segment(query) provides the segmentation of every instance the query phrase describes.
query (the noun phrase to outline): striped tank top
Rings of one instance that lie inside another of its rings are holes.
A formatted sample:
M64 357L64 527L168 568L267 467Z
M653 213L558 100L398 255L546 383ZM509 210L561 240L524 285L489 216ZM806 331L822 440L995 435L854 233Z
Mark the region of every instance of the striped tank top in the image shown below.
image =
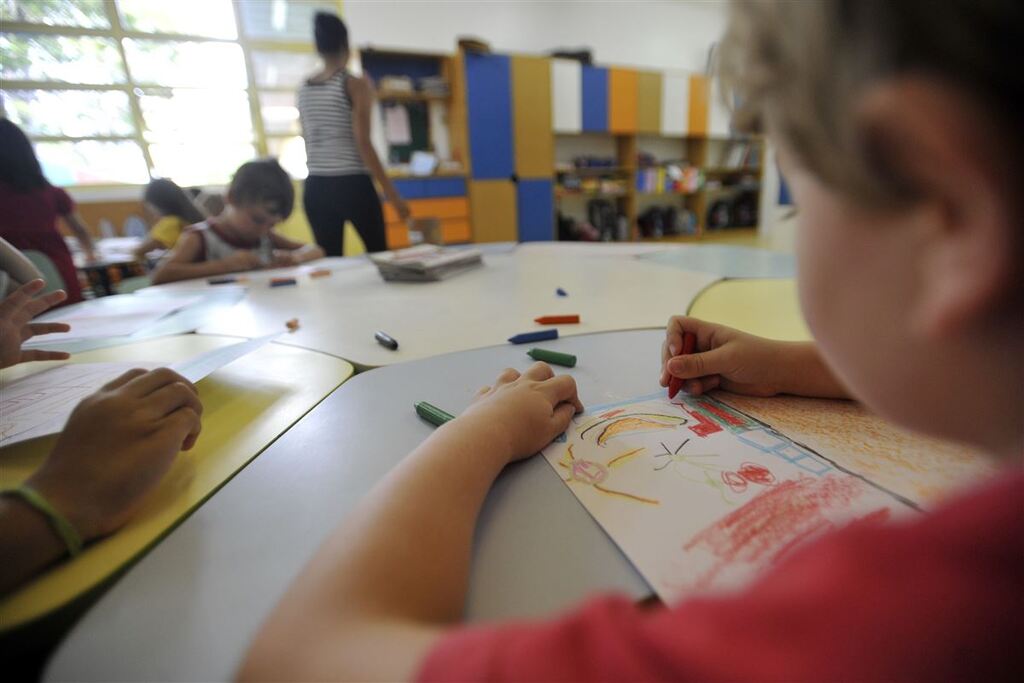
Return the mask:
M368 173L355 142L352 126L352 105L346 90L346 83L349 76L346 72L340 71L326 81L319 83L305 83L298 93L298 105L306 150L308 171L310 175L331 176L362 174Z

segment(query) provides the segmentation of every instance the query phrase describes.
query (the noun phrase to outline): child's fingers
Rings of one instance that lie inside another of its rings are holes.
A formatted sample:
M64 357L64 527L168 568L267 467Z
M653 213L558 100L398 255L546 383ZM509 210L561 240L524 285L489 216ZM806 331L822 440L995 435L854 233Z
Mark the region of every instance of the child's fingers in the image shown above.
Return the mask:
M70 353L58 351L50 351L34 349L21 351L19 362L40 361L65 360L70 358Z
M721 375L713 375L711 376L688 380L683 385L683 389L689 396L698 396L707 393L720 386L721 380Z
M556 375L548 363L540 361L534 363L528 368L524 374L524 377L536 381L544 381L550 379Z
M565 431L570 426L573 416L577 413L576 406L570 403L563 403L556 406L553 413L552 420L555 427L556 435Z
M192 392L197 393L195 386L188 380L170 368L162 367L153 370L128 382L124 388L129 395L141 398L150 394L166 385L179 382L189 388Z
M21 314L28 320L51 308L66 299L68 294L63 290L55 290L37 298L31 300L22 307Z
M577 386L575 381L570 375L561 375L545 381L538 385L539 390L543 392L553 406L562 403L569 403L576 409L581 411L583 407L577 395Z
M175 382L166 385L149 394L144 399L148 407L159 419L184 406L189 407L199 415L203 413L203 406L198 396L193 389L179 382Z
M200 415L188 406L183 406L165 418L164 425L176 439L180 439L181 450L187 450L192 447L200 434L202 429Z
M39 279L35 279L21 286L4 299L0 304L0 316L10 317L30 301L31 301L33 296L45 286L44 280Z
M507 368L501 372L496 379L495 383L495 387L511 383L519 379L520 373L516 370L512 368Z
M70 326L65 323L31 323L22 328L21 337L22 342L34 336L39 336L54 333L62 333L70 331Z
M728 352L723 346L706 352L683 355L672 358L667 364L667 370L671 375L680 379L689 379L718 374L726 373L728 368Z
M119 388L136 378L148 373L147 370L140 368L134 368L126 372L104 385L101 390L109 391Z

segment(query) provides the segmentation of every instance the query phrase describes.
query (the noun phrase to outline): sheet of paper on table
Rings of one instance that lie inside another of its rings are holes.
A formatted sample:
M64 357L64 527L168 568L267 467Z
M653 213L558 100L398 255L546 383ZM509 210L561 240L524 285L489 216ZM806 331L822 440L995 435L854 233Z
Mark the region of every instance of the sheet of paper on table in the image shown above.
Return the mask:
M43 436L61 432L77 403L128 370L135 368L153 369L165 364L157 362L112 362L96 363L66 364L5 384L0 402L0 447ZM215 349L169 366L192 382L196 382L229 363L256 350L280 335L277 333Z
M679 397L671 401L661 393L610 406L603 406L575 417L565 436L545 449L542 455L667 604L690 595L736 589L748 584L758 573L809 540L825 532L856 521L875 522L914 512L909 502L859 476L849 473L770 427L710 397Z
M57 310L40 317L39 321L66 322L72 327L68 333L31 338L24 347L43 347L56 341L67 342L104 337L116 337L132 335L170 314L197 303L203 298L197 295L177 296L150 296L118 295L85 302L66 311Z

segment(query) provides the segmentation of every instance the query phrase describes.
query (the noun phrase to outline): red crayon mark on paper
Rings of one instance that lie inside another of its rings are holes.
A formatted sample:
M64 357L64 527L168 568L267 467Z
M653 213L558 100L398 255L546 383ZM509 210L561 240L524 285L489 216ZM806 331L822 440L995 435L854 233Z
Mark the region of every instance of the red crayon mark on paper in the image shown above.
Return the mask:
M747 482L739 473L731 471L723 471L721 474L721 479L733 492L740 493L744 492L747 487Z
M701 407L717 416L730 425L742 425L744 424L743 420L708 401L701 404Z
M617 409L600 415L599 418L609 418L622 413L625 412L625 409Z
M772 484L776 481L775 476L765 467L754 463L744 462L737 472L740 477L750 483L767 486Z
M690 431L698 436L703 438L723 430L717 423L700 413L683 410L696 421L696 425L689 427Z
M695 588L706 588L724 568L744 563L758 569L770 564L801 542L836 527L830 513L840 513L865 492L861 480L847 476L827 476L819 479L810 477L782 482L760 493L744 505L695 535L682 547L686 551L703 551L711 554L714 560L710 567L699 575L694 583ZM889 511L881 507L857 518L858 522L880 522L888 518Z

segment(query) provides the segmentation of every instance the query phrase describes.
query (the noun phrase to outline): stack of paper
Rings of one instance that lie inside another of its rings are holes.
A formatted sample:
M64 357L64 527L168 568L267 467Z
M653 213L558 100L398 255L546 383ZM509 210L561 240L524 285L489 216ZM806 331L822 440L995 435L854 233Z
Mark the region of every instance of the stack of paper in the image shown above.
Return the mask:
M482 252L477 248L459 249L449 249L433 245L421 245L407 249L371 254L370 257L377 266L383 278L389 281L409 281L414 282L437 281L483 265Z

